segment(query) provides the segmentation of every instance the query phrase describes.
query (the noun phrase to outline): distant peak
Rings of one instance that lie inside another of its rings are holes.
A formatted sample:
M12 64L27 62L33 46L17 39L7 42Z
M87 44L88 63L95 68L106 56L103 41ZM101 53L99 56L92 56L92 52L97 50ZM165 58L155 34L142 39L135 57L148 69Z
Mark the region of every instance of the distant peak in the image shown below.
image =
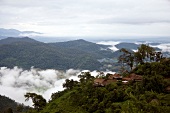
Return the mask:
M27 42L31 43L35 43L39 42L31 38L27 37L9 37L1 40L0 39L0 44L9 44L19 42Z
M77 41L85 41L87 40L81 39L77 39Z

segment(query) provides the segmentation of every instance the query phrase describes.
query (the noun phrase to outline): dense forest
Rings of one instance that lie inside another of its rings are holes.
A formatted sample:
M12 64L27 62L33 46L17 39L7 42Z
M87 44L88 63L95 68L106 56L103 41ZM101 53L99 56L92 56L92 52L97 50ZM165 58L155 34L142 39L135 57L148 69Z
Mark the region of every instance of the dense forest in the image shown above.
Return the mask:
M32 108L29 107L27 106L23 106L25 105L23 104L18 103L11 99L5 96L0 95L0 113L19 113L24 112Z
M25 96L27 100L32 98L34 109L27 111L27 113L169 113L170 111L170 59L162 56L161 52L157 52L152 48L147 45L141 45L136 52L132 53L125 49L120 50L124 53L119 57L119 61L122 66L118 75L122 77L121 79L111 80L110 79L111 74L104 75L102 72L96 77L91 76L90 72L84 72L79 75L80 80L76 81L67 79L63 85L66 90L58 92L52 94L51 98L48 102L40 95L33 93L27 93ZM113 81L111 82L105 82L98 81L96 85L95 81L96 79L106 81ZM130 78L130 75L138 76L138 78ZM126 80L126 82L123 81Z
M24 69L30 69L31 66L34 66L36 68L45 69L54 68L52 69L66 70L71 68L78 69L86 69L90 70L101 69L99 68L103 66L102 65L97 59L101 59L111 55L112 54L111 50L106 51L104 52L99 49L102 48L106 48L107 46L100 45L82 40L78 40L70 42L74 45L74 47L73 47L68 48L62 45L62 43L56 44L49 43L49 44L36 41L27 37L23 38L11 38L13 37L1 40L0 41L0 67L5 66L11 68L15 67L13 66L18 66L23 68ZM82 46L75 46L76 45L73 43L78 43ZM69 44L69 42L68 41L65 45ZM89 49L89 52L86 50Z

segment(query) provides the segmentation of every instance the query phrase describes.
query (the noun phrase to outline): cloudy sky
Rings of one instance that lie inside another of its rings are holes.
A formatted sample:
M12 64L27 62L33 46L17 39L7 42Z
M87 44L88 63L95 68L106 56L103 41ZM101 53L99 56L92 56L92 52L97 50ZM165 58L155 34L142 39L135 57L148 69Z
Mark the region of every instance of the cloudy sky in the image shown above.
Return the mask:
M101 37L105 36L109 37L116 36L170 36L170 0L0 0L0 28L4 28L11 29L9 28L17 29L23 31L27 30L45 33L42 35L51 36L83 36L85 37L92 36L96 37L101 36Z

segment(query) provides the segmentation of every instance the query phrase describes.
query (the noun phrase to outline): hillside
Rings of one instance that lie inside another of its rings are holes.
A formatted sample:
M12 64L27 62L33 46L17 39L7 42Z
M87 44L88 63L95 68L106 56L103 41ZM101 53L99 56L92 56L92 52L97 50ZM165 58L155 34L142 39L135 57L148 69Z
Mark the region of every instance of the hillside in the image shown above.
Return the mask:
M0 66L5 66L9 67L18 66L23 68L28 69L32 66L43 69L52 68L64 70L71 68L80 69L87 69L92 70L101 69L99 68L103 66L102 65L98 60L99 58L103 58L107 57L107 54L111 55L111 51L110 50L106 51L106 54L100 55L101 52L105 53L99 48L103 47L102 45L98 45L90 42L86 42L86 46L87 44L91 45L90 47L94 46L94 50L92 47L89 52L87 50L83 44L81 44L77 47L61 46L55 46L52 44L48 44L39 42L29 38L8 38L6 39L0 40ZM76 41L72 41L74 46ZM64 45L67 45L67 41L66 44Z
M0 28L0 37L4 37L2 38L9 37L18 37L24 34L28 34L26 35L33 34L43 34L39 32L29 31L20 31L16 29L8 29Z
M66 70L72 68L76 69L89 70L105 70L118 71L120 67L120 63L117 63L117 58L122 54L119 50L114 52L113 51L109 49L110 45L102 45L86 41L81 39L77 40L69 41L65 42L49 43L45 43L37 41L28 37L18 38L11 37L4 39L0 40L0 66L4 66L12 68L15 66L17 66L21 67L25 69L31 69L29 68L33 66L36 68L46 69L53 68L61 70ZM118 48L128 48L128 50L136 50L139 45L132 43L122 43L115 45ZM168 52L163 56L169 56ZM156 50L158 50L157 47Z
M108 58L106 57L110 58L113 57L112 51L107 47L110 47L106 45L102 45L86 41L82 39L77 40L64 42L50 43L50 45L52 45L56 47L60 47L72 49L78 50L89 53L90 54L91 54L97 58Z
M18 103L11 99L7 97L0 95L0 113L4 113L4 111L6 111L10 109L12 109L13 112L16 113L23 111L25 111L29 109L29 108L23 105Z
M9 44L10 44L18 42L22 42L35 43L41 43L37 41L28 37L17 38L15 37L7 37L9 38L1 39L0 41L0 45Z
M121 79L121 75L117 74L113 75L109 75L103 76L103 75L96 77L91 76L89 72L83 73L79 76L80 81L67 80L62 86L66 88L64 91L53 93L49 102L38 111L35 109L29 113L123 113L170 113L170 93L168 87L170 87L170 77L169 73L170 71L169 67L170 63L170 59L167 59L160 62L156 62L148 63L137 66L135 70L129 73ZM136 80L132 77L130 81L130 76L140 76L141 79L136 78ZM111 76L119 77L119 81L116 77L111 80ZM125 82L122 82L126 79L129 78L129 80ZM163 73L161 67L165 69ZM105 83L107 80L112 82ZM136 73L141 74L143 75L136 75ZM94 82L98 80L97 84ZM152 68L156 66L158 68ZM99 85L103 83L105 85Z
M121 43L114 46L117 47L119 49L124 48L132 50L133 48L133 50L137 50L137 48L141 45L139 45L132 43Z

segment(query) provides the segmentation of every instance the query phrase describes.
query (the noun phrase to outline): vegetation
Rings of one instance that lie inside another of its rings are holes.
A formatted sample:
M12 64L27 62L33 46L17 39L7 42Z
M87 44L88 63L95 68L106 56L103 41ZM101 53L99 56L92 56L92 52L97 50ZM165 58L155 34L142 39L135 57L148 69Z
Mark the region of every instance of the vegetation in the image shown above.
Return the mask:
M25 106L22 104L20 104L9 98L4 96L0 95L0 113L19 113L27 111L29 109L31 109L29 107Z
M32 39L26 38L25 40L8 38L0 41L0 67L5 66L11 68L15 67L13 66L18 66L23 68L25 69L29 69L32 65L36 68L46 69L49 68L55 68L60 70L64 70L72 68L77 69L86 69L91 70L100 69L101 66L102 68L102 64L96 59L106 57L106 54L99 58L100 54L95 51L100 51L100 47L104 47L96 44L91 44L90 42L86 42L86 45L90 43L93 48L89 49L94 52L88 52L84 50L83 49L84 46L75 48L68 48L60 46L55 46L52 44L48 44L35 41ZM81 43L81 41L78 42Z
M140 54L140 61L136 68L130 71L130 73L134 73L142 75L143 77L142 81L137 82L133 81L130 81L126 84L120 81L114 82L111 83L102 87L94 86L94 81L95 77L91 76L89 72L82 73L79 75L80 81L68 80L62 86L66 88L64 91L58 92L52 94L51 99L43 109L38 112L41 113L97 113L161 113L170 113L170 90L166 90L170 85L170 74L169 76L170 70L170 59L160 57L160 59L156 61L157 57L154 53L154 60L148 60L148 58L153 58L151 52L155 51L151 49L148 53L145 51L146 54ZM124 49L124 58L122 55L121 57L126 59L130 58L133 54L135 56L135 53L130 53ZM131 60L123 60L124 64L131 66L129 62L136 62L136 56ZM144 47L149 47L146 45L142 45L140 49ZM29 113L36 113L36 110L33 110ZM138 51L139 54L142 51ZM103 78L103 75L99 75ZM105 77L107 79L109 77Z
M129 51L124 48L123 48L119 51L124 53L118 57L120 58L118 59L119 61L122 65L123 68L125 64L129 66L132 71L132 68L139 65L139 64L143 64L149 62L147 63L156 62L160 62L158 61L163 60L163 56L161 52L156 52L155 49L147 45L143 44L139 47L137 48L139 49L135 52L131 51Z
M40 95L33 93L27 93L25 96L27 100L32 99L34 108L27 111L23 111L21 105L15 108L10 107L6 107L5 112L10 113L14 112L14 108L18 112L35 113L161 113L170 113L170 59L162 57L162 52L156 52L154 48L142 44L135 53L125 49L121 49L121 53L119 59L118 59L122 66L123 72L127 72L125 76L131 73L142 75L142 80L137 82L133 81L128 81L126 84L119 80L103 86L94 86L94 78L89 72L82 73L78 76L81 80L77 81L67 79L63 85L66 90L58 92L52 94L51 98L48 102ZM0 53L0 66L12 66L16 65L28 67L33 65L37 67L46 68L46 67L51 68L65 69L71 67L88 69L92 70L96 68L99 69L101 65L100 63L96 61L97 58L101 58L107 54L101 54L102 57L100 57L100 53L97 48L101 46L85 42L80 40L84 46L84 47L88 47L87 44L93 49L97 51L94 55L93 52L89 52L82 46L70 43L70 42L66 43L72 48L68 48L63 42L58 45L54 44L49 44L29 42L16 42L11 44L5 45L1 45ZM101 72L98 78L103 78L107 79L109 75L108 73L105 77ZM124 71L126 70L130 72Z
M39 110L43 109L43 108L46 104L46 100L40 95L38 95L34 93L27 93L23 96L25 96L27 102L29 99L30 98L31 98L33 103L35 103L33 105L35 109L39 111Z

